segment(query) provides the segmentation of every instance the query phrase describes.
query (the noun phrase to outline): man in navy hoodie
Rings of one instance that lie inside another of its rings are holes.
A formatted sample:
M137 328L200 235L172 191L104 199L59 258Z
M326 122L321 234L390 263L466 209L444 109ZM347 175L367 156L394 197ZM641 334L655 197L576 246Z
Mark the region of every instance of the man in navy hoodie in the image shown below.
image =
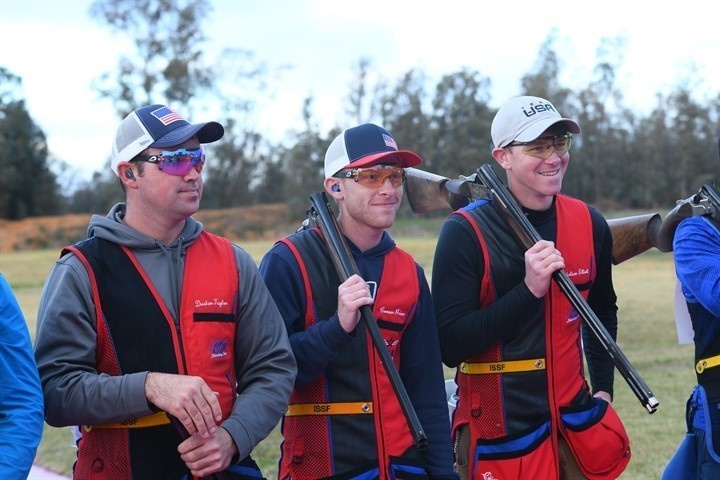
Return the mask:
M298 364L298 377L282 427L283 439L279 473L281 479L354 478L418 478L455 479L442 366L432 302L424 271L407 252L400 250L385 230L392 225L403 196L404 168L418 165L422 159L411 151L399 150L391 134L375 124L365 124L344 130L326 151L324 188L339 207L338 223L360 272L341 283L317 228L304 230L278 242L263 259L260 269L283 317ZM429 442L423 451L416 446L400 406L365 328L358 324L361 307L369 305Z

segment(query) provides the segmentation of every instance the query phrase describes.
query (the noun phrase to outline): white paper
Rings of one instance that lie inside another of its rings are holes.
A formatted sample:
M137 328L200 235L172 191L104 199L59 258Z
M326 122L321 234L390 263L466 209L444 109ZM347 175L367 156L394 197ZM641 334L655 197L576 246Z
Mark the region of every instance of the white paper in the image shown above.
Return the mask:
M692 344L694 341L694 333L688 309L686 300L683 294L681 285L678 279L676 277L675 294L675 305L674 312L679 344Z

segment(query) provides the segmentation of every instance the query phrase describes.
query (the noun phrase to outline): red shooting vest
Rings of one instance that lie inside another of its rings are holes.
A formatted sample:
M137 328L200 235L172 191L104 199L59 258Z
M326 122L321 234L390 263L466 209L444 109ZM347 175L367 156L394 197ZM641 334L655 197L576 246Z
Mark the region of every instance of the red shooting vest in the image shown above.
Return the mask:
M205 232L186 250L179 318L177 325L135 255L128 249L94 237L64 250L74 252L86 268L91 284L95 306L97 337L97 373L118 375L140 371L154 371L203 377L213 391L218 392L224 420L230 415L236 394L236 379L234 367L234 349L239 279L231 244L226 239ZM79 442L75 478L125 480L141 474L149 459L137 459L138 452L149 449L163 437L173 451L181 439L173 426L161 424L144 428L120 428L101 425L84 427L83 436ZM182 462L177 453L170 450L168 462ZM126 419L128 425L140 424L136 419ZM157 465L163 465L165 458L156 458ZM129 284L138 294L128 294ZM138 344L144 345L126 356L126 352L135 349ZM127 349L118 351L119 345L127 345ZM111 269L113 274L102 273Z
M296 480L324 478L348 472L336 472L333 454L341 447L334 443L341 434L336 429L338 421L355 432L351 442L358 456L377 458L379 479L387 479L393 457L406 456L413 445L413 439L397 398L370 338L366 336L364 351L365 360L354 364L355 370L340 371L344 386L329 384L328 380L333 364L320 376L306 385L296 387L290 399L290 409L301 407L331 411L341 403L335 403L338 397L345 397L344 405L367 404L372 413L360 414L327 414L318 411L304 415L288 415L283 420L283 440L279 478ZM411 256L397 247L384 256L384 264L373 307L373 314L378 324L380 332L398 370L403 333L412 320L419 294L416 264ZM317 275L310 275L307 270L319 262L331 269L330 260L320 239L320 232L316 230L300 238L280 240L294 253L305 284L306 299L305 328L309 327L322 318L327 318L337 310L337 284L331 280L326 284L318 285ZM374 428L368 429L367 417L373 418ZM370 382L365 384L368 368ZM316 289L313 299L313 281ZM351 428L355 422L357 429Z
M453 433L462 425L470 423L470 458L469 470L471 478L475 469L474 447L478 440L491 444L494 439L515 435L520 436L537 427L541 423L524 425L528 430L517 427L519 419L514 421L515 431L509 432L507 428L510 419L519 414L517 407L505 396L509 393L504 389L504 376L545 375L544 391L525 391L527 397L548 396L539 405L546 404L545 412L537 411L535 415L524 415L540 421L544 418L551 419L551 425L556 425L559 418L559 408L569 404L580 390L588 388L585 380L581 343L581 318L554 281L545 297L545 312L528 312L528 322L535 315L544 315L544 335L545 349L535 344L526 346L532 349L523 357L514 346L514 358L505 358L505 346L502 340L481 354L464 362L458 369L456 378L459 399L453 420ZM562 253L566 265L565 270L585 299L595 275L592 222L586 205L582 202L559 194L556 198L557 232L556 246ZM485 263L478 304L484 308L506 293L496 291L494 276L503 274L502 269L494 272L491 258L499 246L487 241L484 231L497 241L515 242L512 238L503 238L499 228L507 233L507 228L487 205L486 211L491 211L480 220L466 209L455 212L466 218L475 232ZM483 364L508 365L512 362L520 366L524 362L529 367L521 373L463 374L463 365ZM522 448L529 452L539 447L548 435L552 435L553 451L557 451L557 428L540 428L533 433L534 438L524 439ZM544 475L551 479L556 469L557 458L542 458L548 469ZM521 396L522 382L513 383L514 400ZM484 472L476 472L476 478L481 479ZM521 258L523 254L518 244L517 253Z

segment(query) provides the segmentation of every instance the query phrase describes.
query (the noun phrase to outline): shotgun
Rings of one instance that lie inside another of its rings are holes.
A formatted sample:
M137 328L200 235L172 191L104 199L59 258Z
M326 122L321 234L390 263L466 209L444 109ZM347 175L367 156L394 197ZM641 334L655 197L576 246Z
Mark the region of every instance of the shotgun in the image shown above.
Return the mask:
M561 269L552 274L553 279L564 294L583 319L585 323L601 343L632 390L643 405L650 414L655 412L659 404L656 398L609 334L603 325L574 285L565 271ZM510 192L498 177L490 165L486 164L477 170L474 184L483 189L491 198L492 205L512 229L525 249L529 248L542 238L526 217Z
M613 244L612 262L615 266L624 261L648 250L657 245L659 229L662 223L662 219L658 213L647 214L607 220L609 226L612 234Z
M406 196L411 209L416 213L424 213L450 209L453 210L466 206L469 202L469 198L458 192L455 187L451 191L448 187L449 178L445 177L429 172L410 167L405 169L406 178L405 187Z
M467 178L452 179L414 168L405 168L406 174L405 192L409 205L415 213L425 213L445 210L452 211L465 206L477 199L467 187ZM657 245L659 232L663 223L658 213L607 220L613 236L613 264L616 265L645 251Z
M316 192L310 196L311 207L308 211L309 218L320 230L324 241L341 282L359 272L345 239L340 232L338 223L329 206L325 192ZM427 438L425 434L389 352L380 332L370 306L360 307L361 318L371 338L374 347L388 376L401 407L416 445L421 451L427 447Z
M714 183L708 183L703 185L697 193L686 199L678 201L673 209L666 215L661 224L658 231L657 248L664 252L669 252L673 251L673 243L675 230L679 224L683 219L698 215L709 215L714 220L716 224L720 225L720 193Z

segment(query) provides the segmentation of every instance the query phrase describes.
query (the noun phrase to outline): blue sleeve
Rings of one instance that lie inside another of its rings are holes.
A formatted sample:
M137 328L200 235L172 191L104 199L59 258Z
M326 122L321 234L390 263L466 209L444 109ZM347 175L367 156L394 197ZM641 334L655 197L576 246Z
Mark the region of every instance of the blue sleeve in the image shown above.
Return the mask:
M423 453L432 479L458 479L453 469L453 456L450 423L436 322L429 288L422 268L418 266L417 270L420 283L420 296L417 308L412 321L402 337L400 368L400 376L423 429L428 439L428 447Z
M0 273L0 438L0 478L26 478L34 460L37 448L43 432L44 410L43 397L27 324L17 301L4 277Z
M682 285L684 296L690 302L698 302L715 316L720 318L720 230L712 224L710 219L700 216L684 219L679 225L675 233L673 245L673 252L677 277Z
M336 358L343 348L354 337L342 329L336 314L325 321L319 321L305 330L306 293L305 287L297 261L290 250L285 244L277 243L263 258L260 265L260 271L285 323L291 346L297 362L298 372L295 383L296 386L301 386L313 380L325 370L330 361Z

